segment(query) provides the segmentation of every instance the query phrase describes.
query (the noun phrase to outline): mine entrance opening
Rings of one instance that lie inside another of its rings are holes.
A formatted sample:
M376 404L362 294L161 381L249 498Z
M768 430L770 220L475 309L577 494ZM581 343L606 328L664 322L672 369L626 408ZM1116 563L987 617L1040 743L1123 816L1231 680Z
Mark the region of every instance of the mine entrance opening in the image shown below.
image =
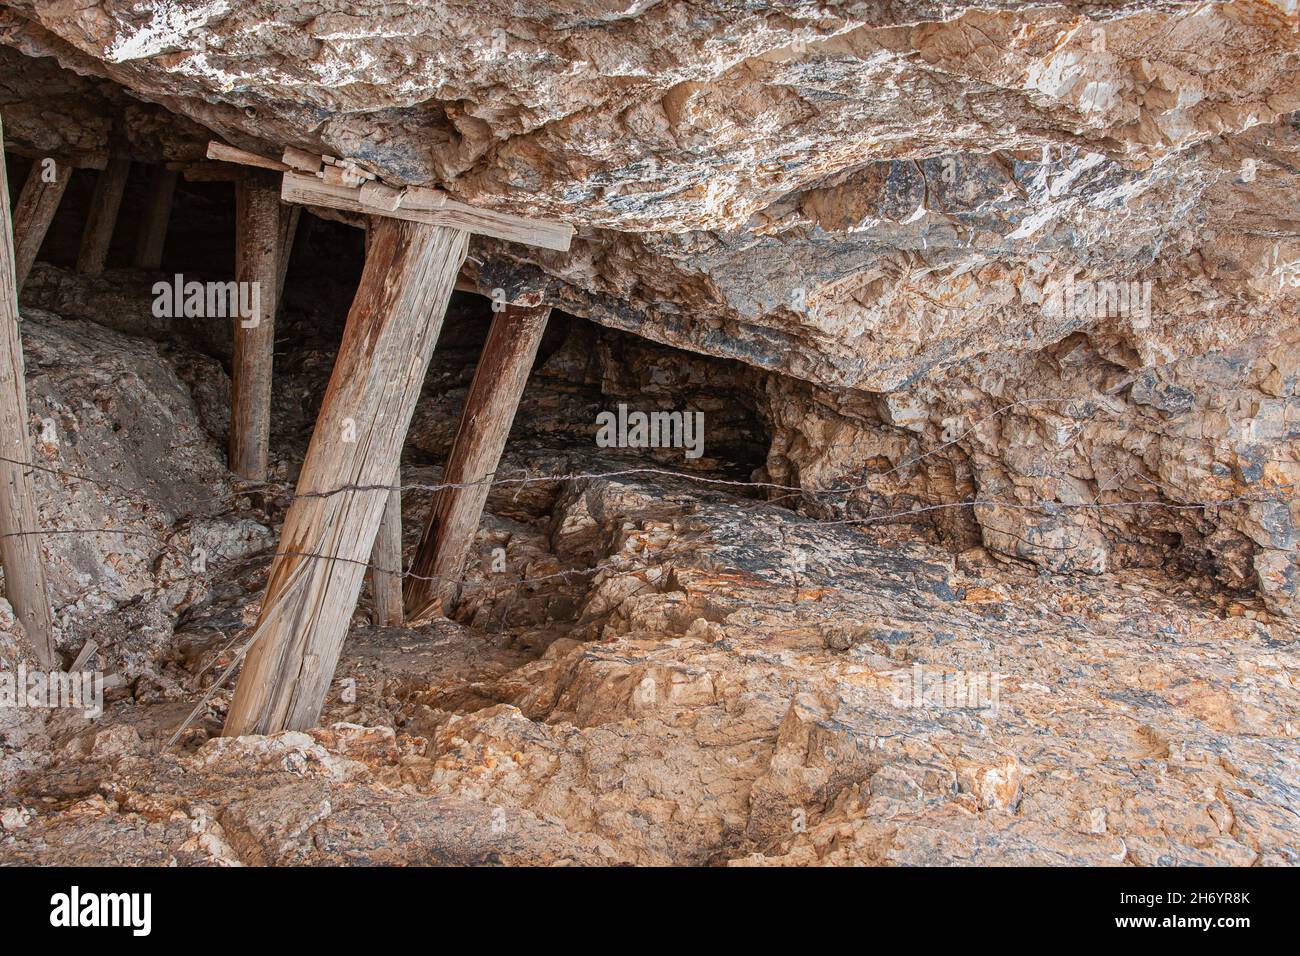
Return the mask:
M678 349L553 308L520 401L506 448L508 468L511 448L541 446L607 460L746 482L764 464L771 439L755 405L755 373L739 363ZM302 400L273 421L273 435L287 442L304 441L317 410L364 263L364 233L340 222L304 216L287 274L277 329L276 376L297 380ZM467 394L496 313L491 297L458 290L450 301L407 441L406 456L418 464L441 464L449 453ZM616 427L609 443L598 444L602 423L611 417ZM636 411L646 416L647 435L635 434ZM649 425L668 421L655 443ZM748 495L753 490L738 484L733 490ZM624 430L618 430L621 405ZM594 464L589 470L610 470Z

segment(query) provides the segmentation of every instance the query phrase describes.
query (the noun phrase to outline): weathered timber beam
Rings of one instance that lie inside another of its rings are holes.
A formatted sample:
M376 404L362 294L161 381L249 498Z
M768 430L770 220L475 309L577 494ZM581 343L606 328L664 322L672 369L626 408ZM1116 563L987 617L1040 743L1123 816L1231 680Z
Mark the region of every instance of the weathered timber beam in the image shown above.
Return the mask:
M268 467L275 323L282 262L281 245L282 228L281 209L274 185L252 178L236 183L236 283L251 283L253 315L235 317L232 368L232 407L229 438L229 466L234 473L249 480L266 480Z
M28 408L20 333L13 237L5 161L0 148L0 346L0 562L5 574L5 593L41 666L49 671L57 667L52 622L41 545L36 518L36 500L31 468L31 444L28 431ZM0 125L0 146L3 142L3 129Z
M489 481L495 474L549 316L550 307L524 308L509 306L495 315L474 375L442 481L450 486L438 491L404 585L407 619L417 621L450 609L490 491Z
M72 174L72 167L57 161L48 163L39 159L34 161L13 213L13 234L16 280L16 290L21 291L46 235Z
M374 623L383 626L401 626L404 621L402 579L402 507L400 468L395 473L371 555L370 581L373 597Z
M159 165L152 171L143 218L137 239L133 262L138 269L155 270L160 268L171 212L175 188L178 177L178 172Z
M322 169L323 163L322 156L293 147L286 147L282 157L283 163L296 170L313 174L319 173Z
M360 214L380 216L449 227L515 242L566 252L570 247L573 229L565 224L532 219L474 208L451 200L433 190L419 190L392 209L374 201L367 202L362 195L367 186L355 187L328 184L313 176L296 172L284 173L281 197L284 201L332 208Z
M129 156L114 154L105 167L98 175L83 233L76 267L78 272L85 275L99 275L103 271L130 169L131 163Z
M216 161L252 166L279 172L288 171L291 167L280 161L251 152L214 141L209 141L206 153L207 158Z
M387 219L377 224L359 288L348 317L341 345L272 564L258 622L258 635L245 660L223 732L230 735L309 728L318 719L359 593L378 529L399 464L400 454L457 273L467 252L469 234L453 229Z

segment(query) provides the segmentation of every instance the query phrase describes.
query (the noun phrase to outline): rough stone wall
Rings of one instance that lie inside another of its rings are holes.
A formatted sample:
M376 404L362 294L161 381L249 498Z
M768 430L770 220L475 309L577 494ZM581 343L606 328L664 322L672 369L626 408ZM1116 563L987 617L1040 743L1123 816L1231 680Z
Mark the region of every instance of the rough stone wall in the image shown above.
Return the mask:
M107 104L139 153L188 158L207 133L272 154L288 144L354 159L390 182L441 186L466 202L571 221L579 230L572 252L560 254L476 240L473 270L482 289L542 288L545 299L599 323L773 373L760 388L774 437L765 479L818 494L806 503L850 517L920 505L952 537L1069 571L1178 561L1233 586L1258 587L1276 611L1295 607L1295 424L1300 148L1300 33L1289 3L1255 0L1220 3L1126 0L1103 3L897 2L570 0L389 5L190 2L160 5L105 0L80 5L16 0L0 4L4 62L36 63L0 84L6 116L20 103L11 134L26 152L105 148L109 126L85 121L88 102ZM1142 307L1079 296L1079 290L1143 288ZM829 485L867 482L854 494L822 495Z

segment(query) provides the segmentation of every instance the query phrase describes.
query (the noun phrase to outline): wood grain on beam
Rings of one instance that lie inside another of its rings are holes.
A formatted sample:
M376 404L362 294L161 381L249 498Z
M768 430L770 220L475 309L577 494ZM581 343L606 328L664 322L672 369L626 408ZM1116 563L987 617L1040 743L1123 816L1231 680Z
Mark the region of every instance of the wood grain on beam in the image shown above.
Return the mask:
M283 172L292 168L281 161L214 141L209 141L206 153L207 158L213 160L257 167L278 172Z
M318 719L357 600L407 432L458 271L467 253L469 234L458 230L386 219L376 225L370 251L301 472L295 498L288 511L260 610L257 635L244 663L224 731L228 735L310 728Z
M236 283L255 283L257 307L252 315L234 317L234 348L232 362L232 407L229 440L229 467L242 478L261 481L267 477L270 426L275 323L281 264L280 243L282 233L281 208L273 184L250 179L236 183Z
M442 481L452 486L438 490L405 584L406 617L413 621L444 612L452 602L490 490L489 482L496 471L547 322L550 307L524 308L509 306L495 315L475 372Z
M351 187L327 184L313 176L294 172L284 174L281 197L284 201L337 209L358 214L380 216L449 227L524 244L561 251L568 251L574 230L568 225L479 209L456 202L433 190L407 191L395 209L363 200L362 193L366 187Z
M36 514L36 494L29 464L32 460L24 366L20 334L12 227L10 219L8 187L3 152L0 148L0 562L5 574L5 593L42 668L55 670L56 662L51 613ZM0 126L0 146L3 142L3 130Z

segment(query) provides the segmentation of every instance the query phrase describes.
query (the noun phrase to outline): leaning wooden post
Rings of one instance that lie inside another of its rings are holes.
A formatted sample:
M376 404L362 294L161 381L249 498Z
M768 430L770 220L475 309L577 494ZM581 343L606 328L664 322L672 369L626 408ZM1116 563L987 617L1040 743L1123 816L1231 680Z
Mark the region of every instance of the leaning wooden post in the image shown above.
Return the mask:
M99 172L83 232L76 270L83 275L99 275L103 271L117 219L131 164L129 157L119 154L111 155L104 169Z
M46 158L34 161L13 213L13 234L16 288L20 292L40 249L72 174L72 167L63 161Z
M35 491L30 468L31 452L28 430L28 410L19 325L15 255L3 150L0 149L0 336L0 561L5 573L5 592L39 662L48 671L57 667L52 622L40 539L36 519ZM0 147L3 143L3 129L0 125Z
M525 308L509 306L495 315L468 394L462 416L442 480L450 486L438 491L404 585L407 620L416 621L433 614L444 613L453 599L490 490L490 481L498 466L521 397L547 323L550 307Z
M299 479L296 496L287 513L259 615L258 636L248 652L225 725L225 734L267 733L310 727L319 716L357 600L373 544L399 463L400 454L455 281L467 251L469 234L460 229L387 219L375 226L373 242Z
M278 192L273 183L252 176L236 181L236 282L250 291L249 299L255 306L252 316L235 316L232 368L232 407L228 450L229 468L236 474L248 480L266 480L268 467L275 321L281 270L281 213Z
M399 469L395 473L371 556L370 580L373 597L374 623L385 626L401 626L404 622L402 583L402 506Z
M176 183L179 175L178 171L159 164L154 170L150 180L143 218L137 240L133 262L136 268L154 271L160 268L170 217Z

